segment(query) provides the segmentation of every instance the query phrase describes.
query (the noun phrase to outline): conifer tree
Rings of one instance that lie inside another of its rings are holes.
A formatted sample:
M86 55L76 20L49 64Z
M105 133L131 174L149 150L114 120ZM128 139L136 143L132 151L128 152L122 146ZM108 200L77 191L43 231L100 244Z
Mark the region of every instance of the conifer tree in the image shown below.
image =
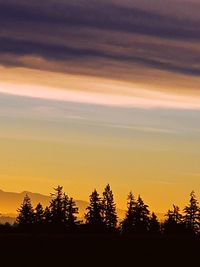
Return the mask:
M67 224L69 227L73 227L77 225L78 223L76 214L78 214L78 207L77 207L75 202L72 197L71 197L68 202L67 209Z
M48 224L52 222L51 219L52 215L51 217L51 211L49 207L47 206L44 211L44 220L45 224Z
M129 232L137 234L144 234L148 232L149 228L149 214L148 205L145 204L140 196L138 198L136 202L132 193L131 191L128 197L128 201L127 206L128 208L125 219L122 222L122 232Z
M117 220L116 205L114 202L114 197L111 189L109 183L105 188L105 189L103 193L102 207L103 209L103 216L104 222L106 226L108 229L112 229L116 228L117 224Z
M64 192L63 194L62 199L62 203L61 207L62 205L63 220L62 222L66 225L67 225L68 219L68 210L69 202L69 198Z
M51 200L49 208L47 207L45 211L45 216L46 222L50 222L54 224L71 227L73 227L78 223L76 214L78 213L78 207L76 207L75 201L63 192L63 188L62 186L58 186L58 187L54 189L56 193L52 194L51 193L52 200Z
M134 227L135 223L135 212L136 204L133 193L131 192L130 192L127 199L127 211L124 219L121 223L121 227L122 233L128 233L133 232Z
M98 228L103 226L103 218L102 209L101 198L100 198L98 193L96 189L95 189L90 196L90 203L88 207L87 208L88 211L86 215L85 214L86 224L87 224L94 228Z
M55 224L64 224L66 221L66 211L64 206L63 208L63 187L61 186L56 187L58 188L54 188L55 192L56 193L51 194L52 199L50 203L50 207L51 217L51 222Z
M177 224L181 224L182 222L183 217L181 213L180 214L180 210L179 206L173 205L173 215L172 213L173 219Z
M173 210L168 210L167 214L165 215L166 217L166 219L164 223L164 233L167 234L180 234L184 233L184 226L182 218L182 214L180 212L180 208L178 206L174 205L173 206Z
M160 224L155 213L153 212L151 215L150 219L149 220L149 231L151 234L155 234L155 235L160 233Z
M43 222L44 224L44 211L43 207L41 203L38 203L35 209L34 218L34 220L36 224L40 224L40 226Z
M149 222L149 213L150 213L148 209L148 205L146 205L141 197L142 196L138 196L138 197L135 208L135 215L134 213L135 219L134 231L137 233L141 233L146 234L144 233L148 232Z
M184 208L184 222L186 227L188 231L192 233L196 233L199 231L200 219L200 210L198 202L196 198L195 192L193 190L190 195L190 200L189 205Z
M19 213L17 218L16 220L18 225L24 227L31 225L34 223L34 210L31 203L31 200L27 194L26 194L24 198L23 202L20 207L21 208L17 209L18 213Z

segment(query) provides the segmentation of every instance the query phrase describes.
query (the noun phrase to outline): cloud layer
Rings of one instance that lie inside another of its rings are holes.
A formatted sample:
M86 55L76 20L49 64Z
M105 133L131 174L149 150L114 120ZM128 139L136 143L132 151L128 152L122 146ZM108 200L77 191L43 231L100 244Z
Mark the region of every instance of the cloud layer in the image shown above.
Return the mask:
M90 74L90 68L95 68L97 73L104 68L112 73L111 64L120 68L120 64L125 64L134 70L137 66L142 71L145 67L166 71L175 72L185 75L200 76L200 68L199 64L200 60L199 46L200 34L200 21L197 10L200 6L197 1L170 1L160 4L160 1L151 1L151 4L144 0L140 1L113 1L109 0L105 1L96 0L58 1L52 0L36 2L31 0L27 2L23 0L10 0L8 1L0 1L0 22L1 26L0 37L0 43L1 63L7 65L32 65L23 62L22 58L26 56L38 57L50 61L56 61L66 65L71 64L75 66L71 71L75 71L77 66Z

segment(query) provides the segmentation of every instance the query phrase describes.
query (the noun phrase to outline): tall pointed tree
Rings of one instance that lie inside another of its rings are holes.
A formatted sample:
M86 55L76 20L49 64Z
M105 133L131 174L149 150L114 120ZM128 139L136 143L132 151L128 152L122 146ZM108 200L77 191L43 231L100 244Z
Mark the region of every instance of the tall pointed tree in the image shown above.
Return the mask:
M25 227L30 225L34 223L34 210L32 206L30 197L26 194L24 198L23 202L20 207L21 208L17 209L18 213L19 213L17 217L16 222L17 222L19 226L21 226Z
M44 211L44 223L47 224L51 223L53 221L51 220L52 216L51 211L49 207L47 206Z
M34 218L34 222L39 225L43 224L44 222L44 211L43 207L41 203L38 203L35 209Z
M138 196L137 203L136 201L135 214L135 232L138 233L147 233L149 229L149 217L150 211L149 213L148 205L146 205L141 197L142 196Z
M157 217L155 213L153 212L150 217L149 222L149 233L152 234L156 235L160 233L160 224Z
M62 222L66 225L67 225L68 219L68 211L69 201L69 197L64 193L63 192L62 199L62 204L61 206L63 215L61 216L63 217Z
M63 187L61 186L56 187L58 188L54 188L55 192L56 193L51 194L52 199L49 206L51 213L51 219L52 223L57 224L64 224L66 220L65 208L63 206Z
M167 214L165 215L166 217L164 224L164 229L163 229L165 234L183 234L184 232L184 226L182 218L182 214L180 212L180 208L178 206L174 205L173 206L173 210L168 210Z
M133 232L134 227L135 223L135 212L136 204L133 193L131 192L130 192L127 199L127 211L124 219L121 223L121 229L122 233L128 233Z
M111 189L109 184L107 184L103 193L102 205L103 211L103 219L105 224L108 229L112 229L116 228L117 224L117 218L116 205L114 201L114 197Z
M145 204L140 196L138 198L136 202L132 193L131 191L128 197L128 201L127 205L128 209L124 221L122 221L122 231L125 232L129 232L137 234L144 234L148 232L149 228L149 214L148 205Z
M96 189L95 189L90 196L90 203L88 207L87 208L88 212L85 214L86 224L87 224L94 228L101 228L103 225L103 218L102 209L101 198L100 198L98 193Z
M190 198L189 205L187 205L184 209L184 222L188 231L193 232L191 233L196 233L199 231L200 221L200 211L199 204L198 202L194 191L192 191L190 195Z
M77 207L75 202L72 197L71 197L68 202L67 209L67 226L69 226L71 228L75 226L80 222L78 221L77 220L77 216L76 216L78 213L78 207Z

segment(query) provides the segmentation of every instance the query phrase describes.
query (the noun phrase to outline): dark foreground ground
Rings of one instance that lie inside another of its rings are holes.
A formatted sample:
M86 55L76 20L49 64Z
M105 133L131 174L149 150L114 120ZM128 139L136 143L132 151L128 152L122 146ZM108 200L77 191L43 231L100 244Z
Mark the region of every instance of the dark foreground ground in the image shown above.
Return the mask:
M200 238L185 237L181 236L177 237L136 237L106 236L98 234L67 235L59 234L50 235L34 234L19 234L0 234L0 266L56 266L111 266L178 266L191 266L194 264L200 267Z

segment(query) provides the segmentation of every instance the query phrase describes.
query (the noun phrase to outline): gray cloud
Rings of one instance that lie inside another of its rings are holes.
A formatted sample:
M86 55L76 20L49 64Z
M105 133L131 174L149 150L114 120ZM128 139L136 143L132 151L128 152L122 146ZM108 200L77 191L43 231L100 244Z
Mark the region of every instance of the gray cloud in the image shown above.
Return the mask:
M86 65L84 61L91 62L94 68L99 68L98 64L94 64L100 59L104 62L104 68L109 69L109 62L113 61L115 65L120 65L126 63L131 67L132 63L142 69L142 66L194 76L200 76L200 56L198 47L200 36L200 20L198 16L192 16L192 11L197 14L196 10L198 3L187 1L180 2L177 0L173 2L169 1L170 6L174 6L173 12L165 11L166 5L160 5L160 1L153 1L158 8L153 8L144 0L136 1L132 4L128 1L77 0L71 1L54 0L37 2L20 0L17 1L12 0L0 1L0 46L1 64L12 65L12 56L22 57L25 56L40 57L46 60L53 60L67 64L73 61L78 61L79 67L85 69ZM5 54L11 58L6 61L2 60ZM188 3L190 2L190 8L187 13ZM13 60L13 66L17 62Z

